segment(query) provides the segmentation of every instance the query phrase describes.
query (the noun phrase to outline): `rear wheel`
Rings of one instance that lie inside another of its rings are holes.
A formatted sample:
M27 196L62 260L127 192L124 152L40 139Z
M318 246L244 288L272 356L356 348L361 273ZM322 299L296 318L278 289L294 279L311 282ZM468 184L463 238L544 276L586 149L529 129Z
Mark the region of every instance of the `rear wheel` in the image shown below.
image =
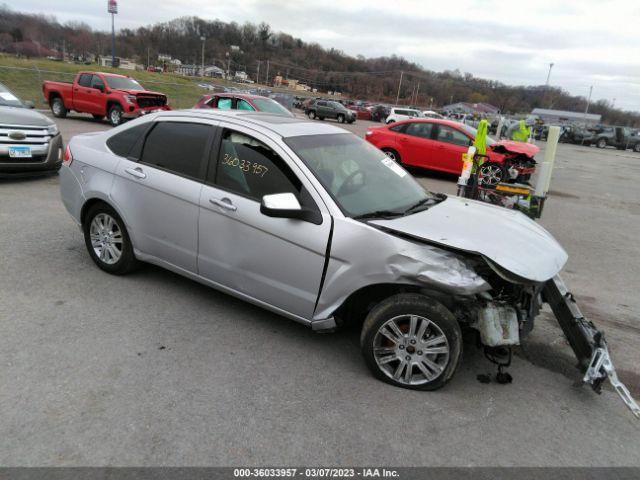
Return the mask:
M98 203L89 208L83 226L85 243L91 257L98 267L109 273L119 275L127 273L136 267L137 263L129 236L122 220L114 210L106 204Z
M51 109L54 116L58 118L65 118L67 114L67 110L62 99L59 97L57 97L52 100L51 105Z
M633 148L634 151L640 153L640 142L639 142L635 144Z
M343 123L345 122L345 118L344 115L340 114L337 116L337 120L339 123Z
M419 294L398 294L383 301L371 310L364 322L361 335L361 348L367 366L378 379L399 387L421 390L434 390L442 387L452 378L458 366L462 351L461 330L453 314L438 302Z
M109 123L113 126L117 126L121 124L123 120L123 111L121 105L113 105L109 110L108 115Z
M480 180L483 186L488 187L494 187L503 180L504 176L504 168L499 164L491 162L488 162L483 164L480 168Z
M388 148L383 148L382 150L387 156L388 157L397 163L400 164L402 163L401 158L398 152L392 149Z

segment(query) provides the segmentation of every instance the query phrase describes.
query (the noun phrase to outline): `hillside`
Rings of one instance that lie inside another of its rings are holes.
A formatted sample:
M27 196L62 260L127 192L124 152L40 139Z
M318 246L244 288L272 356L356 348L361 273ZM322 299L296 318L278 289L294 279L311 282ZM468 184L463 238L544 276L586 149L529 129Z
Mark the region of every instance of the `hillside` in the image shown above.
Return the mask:
M185 63L200 64L201 36L205 36L205 64L215 64L225 69L228 61L232 71L244 70L255 80L259 71L261 83L270 82L277 75L299 80L322 91L340 91L346 97L376 101L395 102L401 70L404 79L400 95L401 103L439 106L455 101L488 102L508 113L528 112L537 107L585 111L586 98L573 96L557 87L547 89L543 86L509 86L499 82L477 78L470 74L457 71L433 72L398 56L376 58L352 57L338 50L303 41L288 34L274 31L266 24L239 24L184 16L169 22L119 31L116 41L118 56L134 59L141 64L158 64L157 57L159 53L171 55ZM106 32L95 31L81 23L61 24L52 16L22 14L6 7L0 7L0 51L28 56L42 56L44 52L66 52L78 56L110 53L110 35ZM603 100L591 104L589 112L601 114L607 123L623 125L640 126L640 113L620 111ZM172 77L169 83L182 83L184 79ZM0 58L0 66L6 62ZM162 90L168 92L171 86Z

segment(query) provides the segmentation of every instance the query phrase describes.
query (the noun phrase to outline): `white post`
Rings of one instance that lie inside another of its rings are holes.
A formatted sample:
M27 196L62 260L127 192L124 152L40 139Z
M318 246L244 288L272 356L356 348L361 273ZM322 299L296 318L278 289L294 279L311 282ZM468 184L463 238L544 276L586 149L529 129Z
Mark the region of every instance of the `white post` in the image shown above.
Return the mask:
M496 133L496 137L499 141L501 138L501 134L504 122L504 117L501 115L500 114L499 119Z
M545 152L544 160L539 169L534 194L539 197L544 197L549 190L555 159L560 132L560 126L550 126L549 129Z

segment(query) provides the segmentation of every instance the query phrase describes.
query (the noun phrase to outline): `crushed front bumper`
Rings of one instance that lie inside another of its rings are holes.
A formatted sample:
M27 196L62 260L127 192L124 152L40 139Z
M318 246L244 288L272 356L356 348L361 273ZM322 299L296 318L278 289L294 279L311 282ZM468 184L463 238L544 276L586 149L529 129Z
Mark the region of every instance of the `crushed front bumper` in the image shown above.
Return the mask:
M583 383L589 384L594 391L600 393L605 379L609 379L610 383L626 405L636 417L640 419L640 407L632 397L628 389L618 378L609 353L603 332L599 331L592 322L588 321L581 312L574 298L560 277L556 276L545 283L543 290L544 300L549 304L557 319L578 361L578 367L583 374Z

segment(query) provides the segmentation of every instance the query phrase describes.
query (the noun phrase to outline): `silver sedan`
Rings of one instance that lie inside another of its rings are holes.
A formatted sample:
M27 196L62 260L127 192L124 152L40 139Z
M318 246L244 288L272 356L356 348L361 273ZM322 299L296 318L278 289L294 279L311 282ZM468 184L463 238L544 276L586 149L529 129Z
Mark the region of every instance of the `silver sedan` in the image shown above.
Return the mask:
M125 274L142 262L153 263L322 331L333 330L349 322L362 322L361 348L368 367L380 379L399 386L418 389L438 389L453 376L461 355L461 325L476 328L486 346L517 345L521 333L528 331L538 311L539 287L559 272L568 256L546 230L521 214L472 201L426 192L407 171L362 139L335 126L264 113L192 110L152 114L106 132L74 136L65 152L60 178L62 201L83 232L89 254L100 269L113 274Z

